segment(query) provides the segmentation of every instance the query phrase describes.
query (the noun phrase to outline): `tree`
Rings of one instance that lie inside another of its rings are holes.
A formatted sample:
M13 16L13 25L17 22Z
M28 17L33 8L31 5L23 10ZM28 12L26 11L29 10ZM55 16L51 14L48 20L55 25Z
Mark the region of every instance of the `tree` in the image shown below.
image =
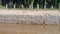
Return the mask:
M46 0L46 4L47 2L46 6L48 7L45 8L51 8L51 3L52 5L51 0Z
M37 8L37 3L39 6L39 8L44 8L44 5L48 6L46 7L49 8L52 6L55 8L59 8L59 6L60 0L46 0L46 4L45 4L45 0L0 0L0 4L3 4L1 5L6 6L7 3L10 7L13 7L14 4L16 4L16 8L21 8L23 4L24 9L25 8L29 8L29 7L33 8Z
M37 4L39 4L39 0L34 0L33 7L33 8L37 8Z
M45 0L39 0L39 8L44 8L45 2Z

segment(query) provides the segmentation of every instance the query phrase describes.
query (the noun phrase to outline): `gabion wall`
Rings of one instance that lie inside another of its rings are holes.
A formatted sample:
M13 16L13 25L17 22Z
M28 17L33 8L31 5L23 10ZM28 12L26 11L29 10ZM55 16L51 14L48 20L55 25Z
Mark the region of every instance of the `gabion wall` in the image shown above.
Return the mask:
M34 16L36 15L9 15L5 14L7 15L1 15L0 13L0 22L3 23L17 23L30 24L60 24L60 15L56 15L44 14L43 16L39 15Z

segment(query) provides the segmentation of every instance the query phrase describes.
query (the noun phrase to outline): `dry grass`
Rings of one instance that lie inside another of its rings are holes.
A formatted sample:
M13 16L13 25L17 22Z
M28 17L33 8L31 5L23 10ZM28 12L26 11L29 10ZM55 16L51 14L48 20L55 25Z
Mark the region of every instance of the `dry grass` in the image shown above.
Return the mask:
M54 25L48 26L50 25L30 25L18 24L2 24L1 22L0 27L0 34L60 34L60 26L58 25L52 26Z

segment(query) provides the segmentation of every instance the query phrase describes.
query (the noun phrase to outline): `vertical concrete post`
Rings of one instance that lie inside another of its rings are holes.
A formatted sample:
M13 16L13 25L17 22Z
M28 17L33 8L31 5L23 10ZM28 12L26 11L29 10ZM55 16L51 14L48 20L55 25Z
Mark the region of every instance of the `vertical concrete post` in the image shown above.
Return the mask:
M46 0L45 1L44 9L46 9Z
M60 10L60 5L59 8Z
M15 6L17 5L14 4L14 10L16 7Z
M28 8L33 9L33 6L34 0L30 3L32 4L28 6L30 7Z
M37 4L37 9L39 9L39 4Z
M8 6L6 3L6 8L7 10Z
M24 8L23 4L22 3L22 8Z
M60 2L59 4L59 10L60 8Z
M31 5L29 5L30 10L31 9Z
M53 8L53 5L50 7Z
M33 3L32 1L31 7L33 10Z

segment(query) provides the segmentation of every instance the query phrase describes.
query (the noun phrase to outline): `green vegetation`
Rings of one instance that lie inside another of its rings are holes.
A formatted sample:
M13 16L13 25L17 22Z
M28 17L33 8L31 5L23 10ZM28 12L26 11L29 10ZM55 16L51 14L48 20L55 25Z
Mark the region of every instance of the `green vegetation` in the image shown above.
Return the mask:
M1 5L0 4L0 8L3 9L6 7Z
M8 7L9 8L13 8L14 5L17 5L14 7L19 8L34 8L34 9L38 7L40 8L44 8L45 4L46 5L46 8L53 8L50 6L54 6L52 7L56 9L57 8L58 9L60 5L60 0L0 0L0 5L5 6L6 6L7 3ZM45 2L46 2L47 3L45 3Z

